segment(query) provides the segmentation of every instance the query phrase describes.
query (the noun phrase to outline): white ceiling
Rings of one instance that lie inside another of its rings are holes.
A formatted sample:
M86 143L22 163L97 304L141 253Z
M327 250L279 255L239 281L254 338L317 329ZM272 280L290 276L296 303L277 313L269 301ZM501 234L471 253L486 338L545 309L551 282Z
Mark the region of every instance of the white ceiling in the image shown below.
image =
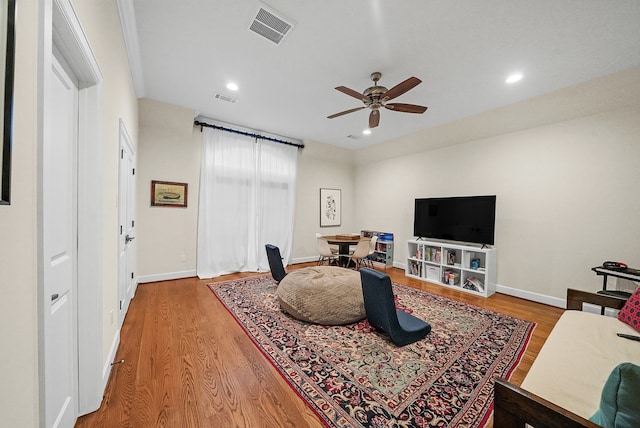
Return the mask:
M140 54L131 67L142 71L136 81L137 95L193 109L200 115L233 124L308 141L312 140L352 149L367 146L583 82L640 64L640 0L404 0L400 1L364 0L267 0L266 4L253 0L134 0L128 19L136 24ZM424 82L393 101L425 105L430 108L421 115L382 110L380 125L366 138L361 133L368 125L368 109L329 120L328 115L363 105L357 100L333 89L341 84L359 92L372 85L368 75L375 71L383 72L380 84L389 88L414 75ZM264 5L293 21L296 25L279 46L247 30L258 6ZM505 85L505 77L516 70L525 78L515 85ZM214 99L217 92L240 100L235 105ZM235 93L224 87L231 80L241 87ZM131 56L131 48L131 37L126 39Z

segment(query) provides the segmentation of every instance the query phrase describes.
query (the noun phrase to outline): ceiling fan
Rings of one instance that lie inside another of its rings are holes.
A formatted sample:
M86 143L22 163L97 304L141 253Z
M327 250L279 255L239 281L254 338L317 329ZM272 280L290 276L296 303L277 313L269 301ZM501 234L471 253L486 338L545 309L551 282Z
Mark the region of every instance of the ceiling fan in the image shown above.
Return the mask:
M370 76L375 85L366 89L362 94L344 86L339 86L334 89L360 100L366 105L351 109L334 114L326 117L330 119L367 108L372 109L369 118L369 128L373 128L379 126L380 114L379 110L383 107L390 110L401 112L420 114L424 113L428 107L413 104L395 103L389 103L387 102L405 93L422 82L417 77L411 77L388 90L385 86L378 86L377 82L379 81L382 75L380 72L374 72Z

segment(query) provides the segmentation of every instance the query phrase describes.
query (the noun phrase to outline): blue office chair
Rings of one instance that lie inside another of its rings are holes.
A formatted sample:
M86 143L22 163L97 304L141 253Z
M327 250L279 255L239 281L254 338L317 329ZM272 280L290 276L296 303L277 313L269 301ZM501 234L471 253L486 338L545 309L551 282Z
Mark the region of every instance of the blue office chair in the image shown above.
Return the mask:
M274 280L278 283L287 275L282 262L282 258L278 247L271 244L266 244L265 246L269 264L272 276Z
M370 268L361 268L360 271L365 309L368 321L375 329L388 334L393 342L398 346L403 346L421 340L432 330L430 324L401 310L396 310L390 276Z

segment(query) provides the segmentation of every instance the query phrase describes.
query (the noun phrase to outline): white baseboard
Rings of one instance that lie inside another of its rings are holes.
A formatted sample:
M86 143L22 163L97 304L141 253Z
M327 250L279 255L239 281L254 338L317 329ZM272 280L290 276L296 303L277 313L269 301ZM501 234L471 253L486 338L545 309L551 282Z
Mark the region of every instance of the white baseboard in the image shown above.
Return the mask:
M406 271L406 263L395 262L395 260L393 263L393 267L395 267Z
M564 309L566 309L566 298L558 298L513 288L500 285L496 285L496 290L497 292L508 295L525 299L531 301L557 307ZM589 304L584 304L583 309L584 312L588 312L600 314L601 308L602 307ZM617 317L618 311L610 308L606 308L604 315L613 317Z
M294 264L312 262L317 262L319 257L317 256L308 256L310 257L305 257L295 258L290 260L289 264Z
M106 362L103 368L102 387L103 392L105 390L112 366L111 363L114 362L116 353L119 346L120 340L120 328L116 332L116 333L112 342Z
M181 271L150 275L139 276L137 279L137 283L144 283L162 281L193 277L197 276L196 270L187 270L185 271Z
M549 296L537 293L524 290L517 289L498 284L496 286L496 292L503 294L512 296L535 302L557 307L562 308L566 308L566 299Z
M497 284L496 287L496 292L503 294L512 296L539 303L562 308L566 308L566 299L559 298L519 289ZM406 264L400 263L394 261L393 266L401 269L406 270Z

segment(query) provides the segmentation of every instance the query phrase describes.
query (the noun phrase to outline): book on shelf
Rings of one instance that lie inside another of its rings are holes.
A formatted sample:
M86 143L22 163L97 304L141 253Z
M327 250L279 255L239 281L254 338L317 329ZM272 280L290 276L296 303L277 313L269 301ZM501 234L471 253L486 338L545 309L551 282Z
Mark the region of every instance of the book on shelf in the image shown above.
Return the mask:
M445 250L445 256L446 264L450 265L454 265L456 262L456 255L455 251L449 250Z
M463 288L479 292L484 292L485 288L483 281L477 278L473 277L468 277L465 281L463 285Z
M451 285L459 285L459 274L451 270L444 270L443 275L442 282Z
M417 276L421 276L422 265L419 263L415 262L411 261L413 262L410 262L410 273L413 275Z

